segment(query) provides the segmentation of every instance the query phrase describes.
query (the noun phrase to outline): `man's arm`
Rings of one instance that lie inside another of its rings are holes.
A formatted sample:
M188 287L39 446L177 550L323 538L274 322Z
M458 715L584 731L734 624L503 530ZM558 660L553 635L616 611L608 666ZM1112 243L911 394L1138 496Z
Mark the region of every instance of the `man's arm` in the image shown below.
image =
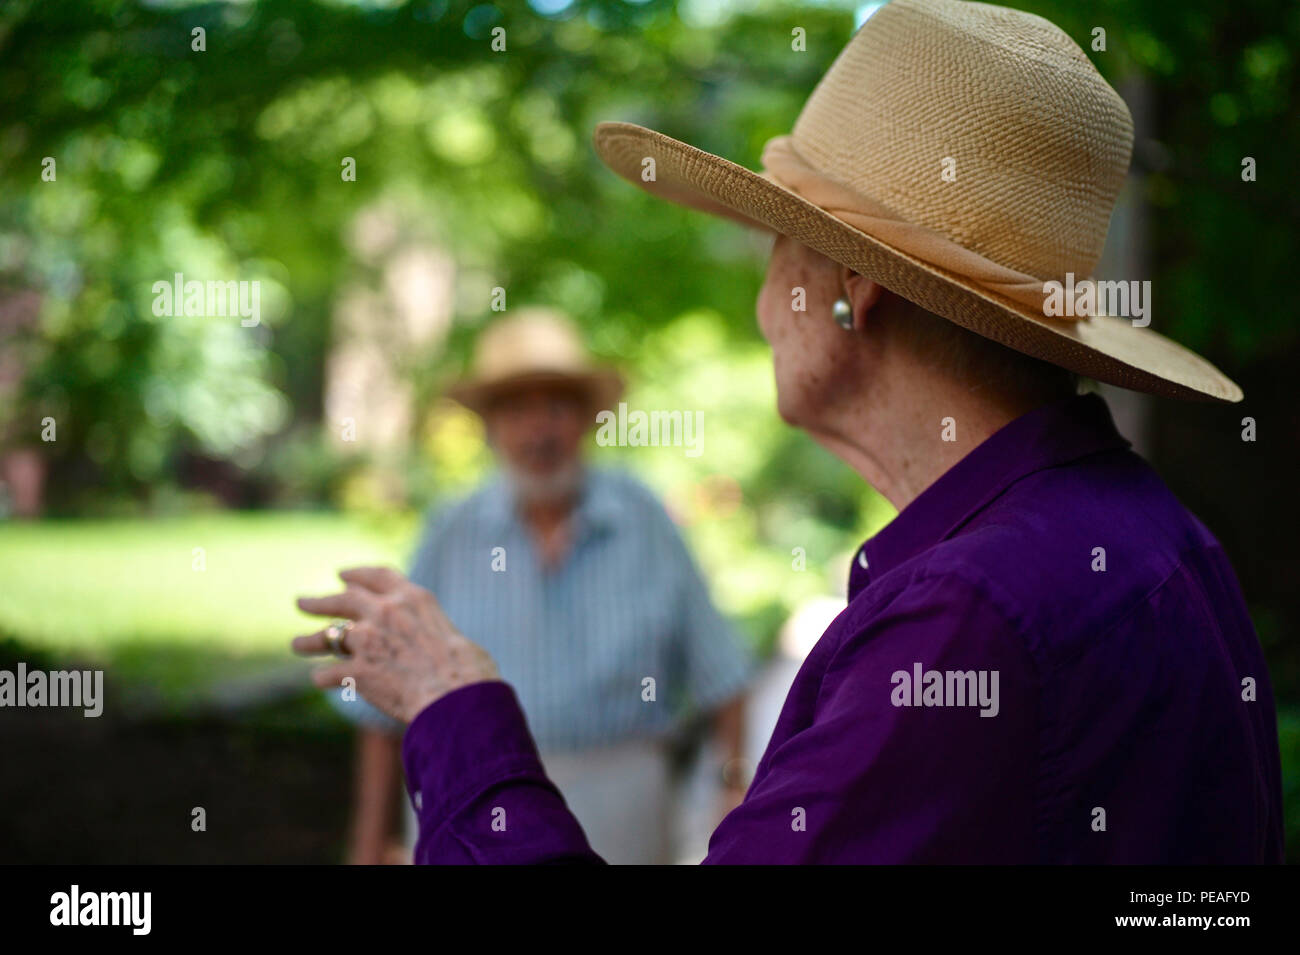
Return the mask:
M719 820L743 801L751 770L744 763L744 744L746 695L740 694L725 703L714 712L713 727L716 747L721 761L722 785Z
M347 864L374 865L392 862L407 854L395 830L395 810L402 791L400 745L405 725L381 712L360 697L345 699L339 691L329 691L326 700L355 727L351 816L346 855Z
M752 769L743 765L744 746L746 689L752 678L754 667L752 656L730 623L719 613L710 596L706 582L693 561L683 539L664 514L661 525L667 542L668 560L675 564L678 574L677 643L675 659L680 661L680 679L692 704L709 715L719 778L719 819L741 803Z
M348 864L373 865L382 864L388 861L390 845L393 841L396 800L400 787L400 765L401 737L359 724L356 734L353 816L348 855Z

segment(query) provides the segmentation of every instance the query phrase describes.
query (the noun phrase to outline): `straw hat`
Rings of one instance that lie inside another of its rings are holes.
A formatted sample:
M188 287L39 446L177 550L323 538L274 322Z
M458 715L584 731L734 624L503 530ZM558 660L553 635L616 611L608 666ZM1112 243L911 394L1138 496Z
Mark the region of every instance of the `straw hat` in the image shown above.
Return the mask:
M1030 355L1114 385L1170 397L1231 402L1242 399L1241 389L1207 361L1159 334L1122 317L1048 317L1045 282L1076 283L1090 276L1101 254L1114 201L1127 173L1134 132L1127 107L1069 36L1039 16L992 5L951 0L895 0L880 8L851 39L808 99L790 134L771 140L763 150L761 175L653 130L626 123L601 123L593 135L596 152L616 173L663 198L784 234L961 326Z
M493 323L479 336L469 374L448 389L446 394L481 415L492 399L504 393L536 384L561 383L573 386L584 392L595 409L610 407L622 391L622 379L613 369L594 365L571 321L557 310L538 307L517 309L509 316Z

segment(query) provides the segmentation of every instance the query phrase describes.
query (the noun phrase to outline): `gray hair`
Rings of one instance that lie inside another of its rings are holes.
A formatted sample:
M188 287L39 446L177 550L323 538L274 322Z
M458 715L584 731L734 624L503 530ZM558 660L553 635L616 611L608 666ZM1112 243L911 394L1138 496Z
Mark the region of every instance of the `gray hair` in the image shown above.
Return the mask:
M946 373L970 381L974 388L992 388L1025 397L1048 400L1077 393L1081 377L1070 370L1024 354L928 311L916 304L895 296L897 307L896 335L925 360Z

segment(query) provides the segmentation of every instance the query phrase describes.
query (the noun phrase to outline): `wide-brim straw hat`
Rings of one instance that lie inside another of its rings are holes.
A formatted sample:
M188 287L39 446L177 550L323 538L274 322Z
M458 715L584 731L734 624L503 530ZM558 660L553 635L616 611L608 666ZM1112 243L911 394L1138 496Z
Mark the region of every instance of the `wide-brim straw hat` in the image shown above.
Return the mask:
M468 374L447 389L447 395L482 416L494 399L509 392L536 385L557 384L572 388L584 396L593 410L610 408L622 392L623 380L616 370L594 363L573 323L560 311L542 307L519 308L488 326L479 338Z
M1203 358L1131 319L1117 316L1049 317L1045 282L1075 283L1091 277L1103 247L1113 206L1128 170L1134 131L1128 108L1070 37L1046 19L1012 9L956 0L892 0L868 18L817 85L789 134L767 142L760 174L651 129L627 123L600 123L594 134L595 149L609 168L657 196L788 236L932 312L1006 346L1088 377L1138 391L1177 398L1232 402L1242 399L1241 388Z

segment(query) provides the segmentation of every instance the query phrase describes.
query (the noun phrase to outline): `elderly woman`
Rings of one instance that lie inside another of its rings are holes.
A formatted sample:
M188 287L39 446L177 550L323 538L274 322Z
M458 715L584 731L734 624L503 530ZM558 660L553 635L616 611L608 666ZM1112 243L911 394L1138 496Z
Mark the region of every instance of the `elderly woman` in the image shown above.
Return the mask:
M1088 284L1129 159L1133 128L1126 106L1064 32L1029 13L951 0L894 0L865 23L812 94L790 135L768 143L761 175L639 126L602 124L595 148L614 170L654 193L777 232L757 319L773 350L780 413L853 467L899 509L897 518L855 554L848 602L801 668L743 802L722 821L706 862L1258 862L1282 860L1280 780L1274 709L1266 668L1233 573L1219 545L1117 433L1101 398L1076 394L1077 374L1170 398L1239 401L1242 392L1213 366L1140 324L1094 308ZM343 571L344 593L299 601L303 610L348 621L294 641L298 651L342 656L316 674L323 687L351 678L366 699L409 725L402 746L409 791L421 825L417 862L530 863L598 860L542 767L511 687L499 680L492 660L444 615L435 596L387 569Z

